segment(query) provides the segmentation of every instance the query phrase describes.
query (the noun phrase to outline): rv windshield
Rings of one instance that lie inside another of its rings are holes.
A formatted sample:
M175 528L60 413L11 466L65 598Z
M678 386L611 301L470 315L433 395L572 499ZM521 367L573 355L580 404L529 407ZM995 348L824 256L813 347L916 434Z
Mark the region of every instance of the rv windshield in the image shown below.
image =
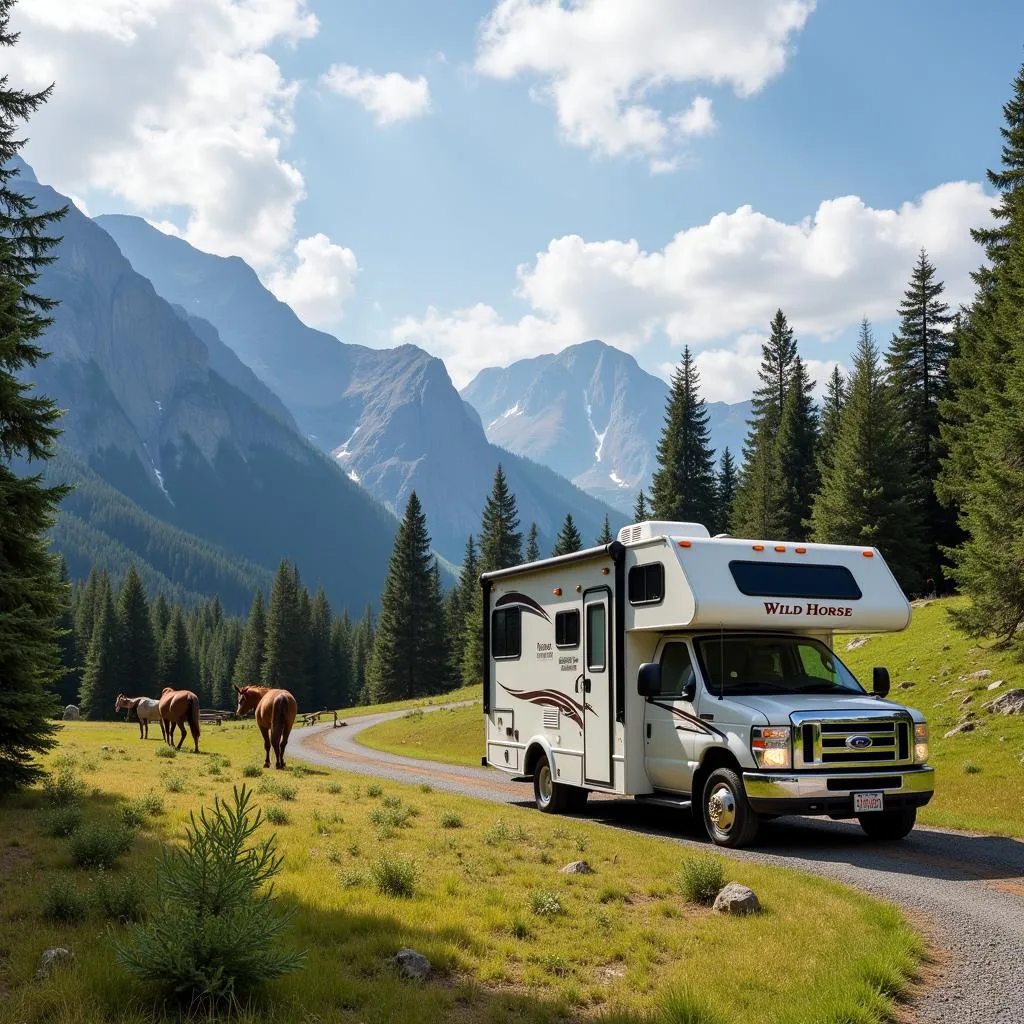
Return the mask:
M790 693L795 694L823 694L839 692L865 693L854 677L829 648L819 641L805 637L766 635L707 637L696 642L709 692L713 694L742 695Z

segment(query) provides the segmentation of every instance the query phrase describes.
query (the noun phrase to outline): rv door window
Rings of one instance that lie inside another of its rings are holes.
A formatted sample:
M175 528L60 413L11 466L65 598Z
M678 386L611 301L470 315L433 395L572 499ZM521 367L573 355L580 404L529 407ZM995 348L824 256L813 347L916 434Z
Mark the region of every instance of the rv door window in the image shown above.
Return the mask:
M557 647L563 647L574 648L579 646L580 638L580 618L578 609L556 613L555 620L555 642Z
M633 566L629 571L628 578L628 592L630 604L635 605L661 602L664 595L664 567L661 562Z
M861 599L862 593L852 573L845 566L816 564L784 564L777 562L751 561L731 561L728 566L739 591L748 596L815 599L856 600Z
M687 644L682 642L671 642L666 644L661 657L661 669L662 689L659 696L669 698L681 696L687 684L694 680L694 670Z
M521 612L519 608L506 608L495 610L492 615L491 652L494 658L518 658L521 654Z
M603 604L592 604L587 607L587 626L586 649L587 669L591 671L601 671L605 668L606 658L605 608Z

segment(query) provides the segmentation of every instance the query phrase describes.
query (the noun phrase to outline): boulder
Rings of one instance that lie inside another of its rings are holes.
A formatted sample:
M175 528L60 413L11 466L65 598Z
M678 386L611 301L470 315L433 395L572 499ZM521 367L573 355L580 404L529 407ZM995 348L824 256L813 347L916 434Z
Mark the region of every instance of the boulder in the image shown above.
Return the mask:
M983 707L991 712L1006 715L1024 715L1024 689L1015 688L1005 692L993 700L984 704Z
M410 948L401 948L393 959L402 977L412 980L425 980L432 975L432 967L429 960L422 954Z
M986 689L990 691L996 690L1005 684L1005 680L1000 679L993 682L987 685Z
M42 953L35 977L40 980L48 978L56 967L69 965L75 958L71 951L63 947L54 947L47 949Z
M595 873L593 868L584 860L569 863L560 869L560 873L567 874L581 874L586 875Z
M914 687L915 683L911 681L903 681L898 684L898 689L905 690L910 689Z
M957 735L969 732L975 730L975 725L973 721L968 720L962 722L955 727L944 734L944 739L949 739L954 737Z
M736 915L745 915L759 912L761 908L759 901L755 893L747 887L736 883L728 883L716 896L713 906L714 911Z
M973 701L973 696L969 695L964 696L960 703L961 707L965 706L969 704Z
M846 651L851 651L856 650L868 643L871 637L863 636L859 636L850 640L846 647Z
M69 705L65 707L63 715L63 720L68 721L75 721L80 719L80 709L74 705Z
M961 675L959 678L962 681L974 679L981 680L990 677L992 674L991 670L987 669L979 669L979 670Z

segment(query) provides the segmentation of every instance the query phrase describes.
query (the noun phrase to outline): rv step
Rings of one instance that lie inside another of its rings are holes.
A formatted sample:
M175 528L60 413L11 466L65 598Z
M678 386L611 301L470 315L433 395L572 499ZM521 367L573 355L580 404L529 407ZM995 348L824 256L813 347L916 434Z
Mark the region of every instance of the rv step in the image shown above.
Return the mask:
M641 794L634 797L635 801L658 806L672 807L681 810L692 810L692 800L688 798L680 797L671 794L663 793L654 793L652 794Z

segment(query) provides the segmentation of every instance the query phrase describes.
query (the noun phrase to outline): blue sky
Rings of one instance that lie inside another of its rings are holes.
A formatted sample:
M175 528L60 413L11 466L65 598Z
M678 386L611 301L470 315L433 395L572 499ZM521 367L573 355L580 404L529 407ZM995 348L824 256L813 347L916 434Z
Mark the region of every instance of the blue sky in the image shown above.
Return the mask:
M709 398L746 398L756 367L760 333L777 304L789 313L816 372L847 361L855 322L868 314L884 343L916 249L927 245L955 300L969 297L968 272L980 259L966 228L985 220L984 171L998 161L1001 108L1024 55L1024 5L994 0L865 0L859 3L800 0L588 0L537 35L538 4L525 0L363 0L260 0L257 19L252 0L101 0L88 18L69 0L39 0L40 8L23 3L23 72L29 81L56 78L58 94L38 121L27 155L41 177L75 196L90 212L138 212L211 251L240 253L307 319L350 341L379 346L409 339L444 357L459 386L481 367L598 336L631 350L648 370L665 373L685 342L697 351ZM710 101L710 112L663 145L644 132L631 135L615 120L627 107L646 108L660 130L698 98ZM375 76L402 75L409 85L390 97L391 122L372 112ZM346 88L332 88L322 76L336 65L348 66ZM88 109L98 142L73 134ZM590 45L612 23L622 46ZM593 97L614 96L611 115ZM780 31L770 9L795 27Z

